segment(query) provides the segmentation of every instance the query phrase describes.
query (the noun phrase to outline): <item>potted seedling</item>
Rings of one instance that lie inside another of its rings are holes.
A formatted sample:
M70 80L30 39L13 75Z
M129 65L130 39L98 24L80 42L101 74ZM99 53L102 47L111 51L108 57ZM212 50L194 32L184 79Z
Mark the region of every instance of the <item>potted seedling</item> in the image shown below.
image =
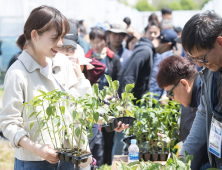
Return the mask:
M43 143L45 143L45 138L43 135L43 131L47 131L49 135L52 144L54 148L58 151L60 160L63 161L73 162L77 167L81 162L85 162L91 154L87 149L87 147L85 151L80 148L80 143L84 144L86 141L82 139L82 134L86 132L86 126L85 122L82 117L84 113L80 116L77 110L77 106L80 107L82 102L84 103L82 98L78 98L76 99L65 92L63 92L56 90L47 93L43 91L39 90L40 94L32 99L29 103L24 103L27 107L28 110L33 110L33 111L28 118L36 117L37 123L38 128L34 135L40 133ZM64 138L68 139L69 147L64 146ZM75 134L78 138L77 147L72 144L76 143L74 136ZM69 111L70 106L74 108L71 115ZM35 121L30 124L30 129L32 129L35 123ZM79 124L75 123L79 120Z
M134 105L130 103L132 103L132 99L134 99L134 97L132 93L129 92L135 87L133 86L135 85L131 84L126 85L124 94L123 92L122 95L122 99L120 99L118 93L119 85L119 81L115 80L116 81L112 81L111 77L107 75L105 75L107 80L110 86L105 88L108 95L113 96L113 98L110 102L110 106L109 107L111 116L113 115L116 117L108 120L108 124L105 127L108 132L112 131L116 128L118 127L118 122L121 121L122 123L129 124L129 127L132 127L135 120L134 115L132 112Z

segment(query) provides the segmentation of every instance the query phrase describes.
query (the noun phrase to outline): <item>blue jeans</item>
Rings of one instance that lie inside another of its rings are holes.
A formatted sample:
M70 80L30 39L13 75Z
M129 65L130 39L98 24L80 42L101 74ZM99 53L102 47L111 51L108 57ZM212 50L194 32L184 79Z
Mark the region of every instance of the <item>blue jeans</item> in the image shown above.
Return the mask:
M112 150L112 161L115 154L116 155L124 155L124 149L126 146L125 141L124 143L122 139L125 137L125 132L123 131L121 132L115 132L114 138L113 140L114 142Z
M74 170L74 164L71 162L60 161L59 163L55 164L50 164L49 162L45 161L26 161L18 160L16 157L15 159L14 166L14 170Z
M199 169L202 170L208 170L206 169L211 168L211 166L209 162L205 164Z

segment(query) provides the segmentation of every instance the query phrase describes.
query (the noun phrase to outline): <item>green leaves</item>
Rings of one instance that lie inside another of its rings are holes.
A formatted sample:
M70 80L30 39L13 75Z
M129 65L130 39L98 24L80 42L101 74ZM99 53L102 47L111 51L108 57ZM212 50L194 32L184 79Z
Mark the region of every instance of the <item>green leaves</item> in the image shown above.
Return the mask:
M94 84L93 87L93 93L96 94L97 97L99 94L99 89L97 84Z
M65 111L65 106L60 106L59 108L61 113L64 115Z
M130 93L132 89L133 89L135 85L133 84L127 84L125 87L125 91L126 93Z
M30 125L30 130L32 130L34 123L33 121Z
M112 86L115 92L117 92L119 88L119 81L116 80L112 82Z
M97 112L93 112L93 116L95 121L98 122L99 118L99 113Z
M74 121L78 119L79 117L79 113L75 110L73 110L72 115L72 117Z
M105 74L105 76L108 82L110 88L114 88L113 87L112 84L113 86L112 82L112 78L108 75Z
M81 131L79 127L75 129L75 133L78 138L80 135L80 133Z

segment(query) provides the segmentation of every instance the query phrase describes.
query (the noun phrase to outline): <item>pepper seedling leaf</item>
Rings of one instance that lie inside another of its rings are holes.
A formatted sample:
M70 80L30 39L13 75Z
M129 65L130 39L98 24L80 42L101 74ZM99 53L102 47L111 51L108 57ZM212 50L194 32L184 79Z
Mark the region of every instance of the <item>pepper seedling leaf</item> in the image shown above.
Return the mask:
M30 125L30 130L32 130L34 123L33 121Z
M135 85L133 84L127 84L125 87L125 92L128 93L133 89Z
M80 135L80 133L81 131L79 127L75 129L75 133L78 138Z

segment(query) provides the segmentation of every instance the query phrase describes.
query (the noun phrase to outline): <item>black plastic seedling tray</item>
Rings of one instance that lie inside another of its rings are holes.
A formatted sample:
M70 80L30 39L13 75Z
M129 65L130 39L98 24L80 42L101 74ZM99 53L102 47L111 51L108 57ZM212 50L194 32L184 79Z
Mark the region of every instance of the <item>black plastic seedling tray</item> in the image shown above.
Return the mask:
M114 129L118 127L118 122L120 121L125 124L129 124L129 127L132 127L133 125L133 123L136 119L132 117L119 117L117 118L113 118L109 120L109 124L108 122L106 126L105 124L105 127L107 131L107 132L111 132L115 130Z
M87 162L88 157L92 155L92 153L85 154L80 156L75 156L72 154L76 154L76 151L72 152L58 151L58 156L60 161L62 161L71 162L77 166L81 163L83 163Z

